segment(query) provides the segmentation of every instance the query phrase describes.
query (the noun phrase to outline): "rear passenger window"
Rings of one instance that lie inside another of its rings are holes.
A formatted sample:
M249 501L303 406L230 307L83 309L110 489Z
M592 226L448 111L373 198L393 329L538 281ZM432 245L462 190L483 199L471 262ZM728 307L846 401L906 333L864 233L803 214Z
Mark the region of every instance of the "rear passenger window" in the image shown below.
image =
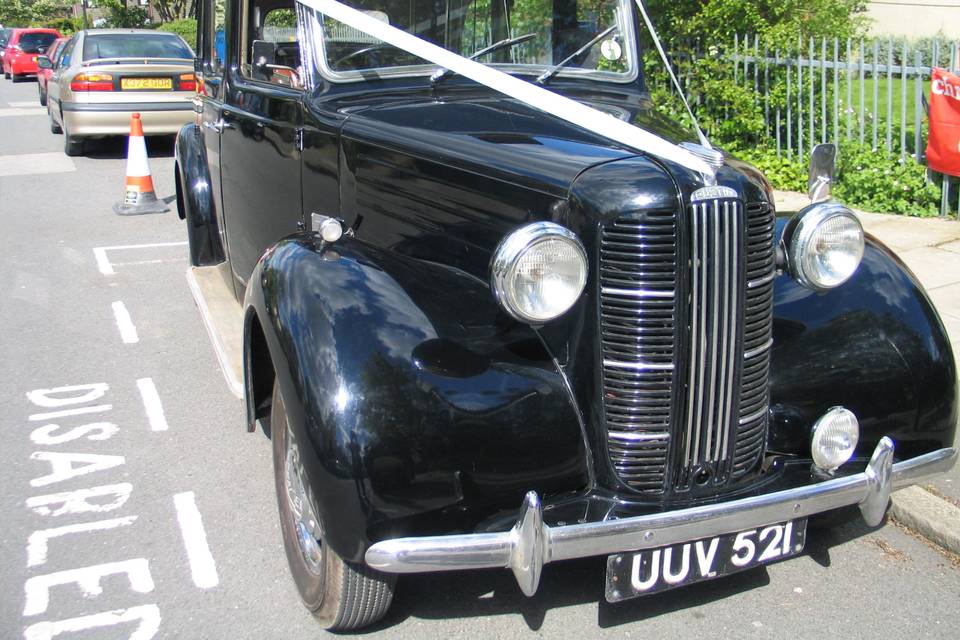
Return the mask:
M242 76L249 79L298 88L302 87L303 71L300 56L300 47L297 38L296 15L293 2L286 6L265 11L256 0L245 0L243 4L241 36L241 50L240 71ZM276 7L276 2L271 2L268 6Z

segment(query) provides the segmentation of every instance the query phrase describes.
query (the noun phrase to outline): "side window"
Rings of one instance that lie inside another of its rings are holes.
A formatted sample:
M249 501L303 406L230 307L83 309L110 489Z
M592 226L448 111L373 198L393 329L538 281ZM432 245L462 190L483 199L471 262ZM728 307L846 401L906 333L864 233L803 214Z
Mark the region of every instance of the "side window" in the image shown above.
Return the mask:
M226 50L225 15L225 0L212 0L206 41L208 46L204 56L210 71L215 74L221 74L225 66Z
M60 69L68 67L70 63L70 59L78 37L73 36L62 49L55 66L56 69Z
M301 65L300 46L297 37L296 15L293 1L287 6L276 7L275 3L270 3L274 6L266 11L254 0L243 1L240 55L240 72L243 77L253 80L297 88L302 88L303 69Z

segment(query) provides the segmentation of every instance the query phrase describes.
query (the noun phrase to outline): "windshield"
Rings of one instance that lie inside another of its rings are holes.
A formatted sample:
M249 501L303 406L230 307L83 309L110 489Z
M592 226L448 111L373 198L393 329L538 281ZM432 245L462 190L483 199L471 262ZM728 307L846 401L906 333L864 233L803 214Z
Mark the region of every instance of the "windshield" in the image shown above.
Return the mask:
M622 0L346 0L348 4L387 24L404 30L465 57L470 57L495 44L492 51L476 57L476 61L500 67L503 71L538 74L561 62L565 63L558 75L583 75L605 80L628 81L636 77L632 24L629 6ZM382 42L331 18L322 19L322 40L319 57L322 71L339 79L366 78L372 73L379 75L422 74L434 71L438 67L411 54Z
M83 61L107 58L151 58L192 59L195 55L180 37L171 34L135 33L127 34L104 34L88 35L84 41L83 50Z
M47 47L56 40L58 36L52 33L34 33L25 33L21 35L19 43L23 51L28 52L36 52L45 51Z

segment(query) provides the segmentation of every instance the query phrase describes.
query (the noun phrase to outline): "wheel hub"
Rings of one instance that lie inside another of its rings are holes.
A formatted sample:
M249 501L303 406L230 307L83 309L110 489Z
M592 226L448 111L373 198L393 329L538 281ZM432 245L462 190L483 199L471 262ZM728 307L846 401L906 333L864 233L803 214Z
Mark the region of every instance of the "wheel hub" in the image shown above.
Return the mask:
M292 443L288 431L286 462L286 489L299 547L308 570L317 575L322 575L323 565L323 556L317 533L318 525L308 501L302 477L302 470L296 445Z

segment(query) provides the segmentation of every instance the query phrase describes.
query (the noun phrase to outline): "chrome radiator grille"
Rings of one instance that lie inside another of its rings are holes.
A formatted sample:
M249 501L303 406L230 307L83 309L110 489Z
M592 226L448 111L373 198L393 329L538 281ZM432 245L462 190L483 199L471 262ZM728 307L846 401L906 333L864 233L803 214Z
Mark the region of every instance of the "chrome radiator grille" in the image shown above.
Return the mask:
M603 403L606 421L608 454L618 478L632 488L649 494L719 486L754 469L763 451L769 402L768 387L774 265L774 215L769 205L752 203L745 208L739 200L723 199L691 204L683 221L672 211L656 211L624 216L606 224L601 231L599 273ZM680 247L680 228L689 239Z
M601 233L600 254L600 310L603 388L609 455L618 476L635 490L661 492L665 484L674 388L674 356L676 348L677 220L674 211L646 212L641 219L622 217L605 226Z
M746 283L743 332L743 368L740 388L738 426L732 469L733 478L741 476L753 467L762 453L768 425L770 349L772 342L772 315L773 283L775 272L774 240L775 224L774 210L765 203L749 203L746 209Z
M681 472L678 484L682 488L689 485L692 475L698 484L723 481L728 471L724 462L730 458L731 424L735 422L734 409L736 398L735 389L739 371L737 365L741 329L740 314L743 273L742 208L738 200L713 200L690 205L689 216L691 241L690 268L690 357L688 373Z

